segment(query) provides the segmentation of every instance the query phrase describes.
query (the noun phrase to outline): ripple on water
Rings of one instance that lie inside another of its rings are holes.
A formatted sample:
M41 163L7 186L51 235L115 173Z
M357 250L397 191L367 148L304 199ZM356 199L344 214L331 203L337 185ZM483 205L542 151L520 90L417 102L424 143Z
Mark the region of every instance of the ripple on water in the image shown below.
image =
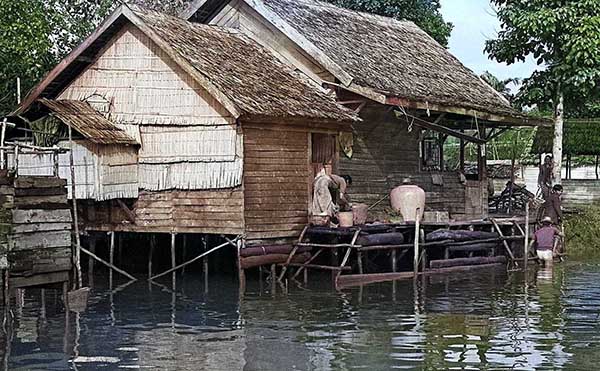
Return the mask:
M519 273L491 272L432 278L418 284L416 292L412 281L378 284L337 293L316 283L307 290L291 288L288 294L261 291L256 282L249 282L247 295L239 302L236 283L228 278L212 278L208 294L204 294L201 277L188 276L173 293L168 287L148 287L146 283L135 283L110 294L103 277L96 277L87 312L80 315L64 313L58 291L44 290L44 309L40 289L27 290L22 307L12 309L15 317L9 342L0 342L5 352L9 349L8 369L84 369L141 368L192 370L262 370L425 369L504 369L509 368L594 369L600 361L600 265L567 264L556 267L554 271Z

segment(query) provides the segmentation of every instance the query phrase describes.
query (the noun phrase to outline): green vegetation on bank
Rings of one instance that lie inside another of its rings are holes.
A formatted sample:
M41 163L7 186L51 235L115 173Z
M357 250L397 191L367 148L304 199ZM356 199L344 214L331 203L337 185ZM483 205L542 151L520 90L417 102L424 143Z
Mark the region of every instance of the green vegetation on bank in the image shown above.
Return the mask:
M570 257L575 259L592 258L600 258L600 205L594 205L580 211L579 213L568 216L565 222L565 229L567 240L567 252Z

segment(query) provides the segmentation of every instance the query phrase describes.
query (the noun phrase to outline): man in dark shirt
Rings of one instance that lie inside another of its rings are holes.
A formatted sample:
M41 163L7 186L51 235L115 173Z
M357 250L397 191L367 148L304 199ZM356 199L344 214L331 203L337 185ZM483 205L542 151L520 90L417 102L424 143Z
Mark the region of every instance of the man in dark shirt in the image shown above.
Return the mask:
M552 219L547 216L542 220L543 226L534 233L530 248L532 248L535 242L537 255L543 265L552 265L553 263L554 250L556 245L556 236L563 237L562 233L552 224Z
M552 190L546 199L544 203L544 216L550 217L552 222L556 225L560 225L562 221L562 216L561 197L563 192L563 188L559 183L552 188Z

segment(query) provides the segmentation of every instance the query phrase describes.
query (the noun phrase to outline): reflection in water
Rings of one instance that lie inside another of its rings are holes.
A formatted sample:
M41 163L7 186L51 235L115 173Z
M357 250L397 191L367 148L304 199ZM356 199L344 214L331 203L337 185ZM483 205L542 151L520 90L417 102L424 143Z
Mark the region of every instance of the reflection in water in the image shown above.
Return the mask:
M272 286L250 281L245 298L238 298L237 283L232 277L213 278L207 294L202 278L189 275L173 284L168 278L150 286L145 282L125 282L113 277L116 287L109 289L109 279L96 274L87 311L82 313L64 313L60 290L29 289L9 310L4 309L0 341L2 369L112 369L135 368L191 370L324 370L414 368L428 369L467 368L475 369L536 368L595 369L600 359L600 265L571 265L555 266L554 271L543 270L511 273L496 271L482 274L443 276L365 286L341 292L334 292L315 281L306 289L290 286L287 294L272 291Z

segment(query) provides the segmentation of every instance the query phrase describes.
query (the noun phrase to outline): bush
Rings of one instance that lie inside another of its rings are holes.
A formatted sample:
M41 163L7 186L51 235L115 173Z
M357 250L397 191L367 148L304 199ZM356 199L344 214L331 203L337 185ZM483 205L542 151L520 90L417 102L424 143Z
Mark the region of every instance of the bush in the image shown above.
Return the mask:
M567 217L565 223L565 229L567 240L567 251L570 257L600 257L600 206L596 205L583 209L578 213Z

